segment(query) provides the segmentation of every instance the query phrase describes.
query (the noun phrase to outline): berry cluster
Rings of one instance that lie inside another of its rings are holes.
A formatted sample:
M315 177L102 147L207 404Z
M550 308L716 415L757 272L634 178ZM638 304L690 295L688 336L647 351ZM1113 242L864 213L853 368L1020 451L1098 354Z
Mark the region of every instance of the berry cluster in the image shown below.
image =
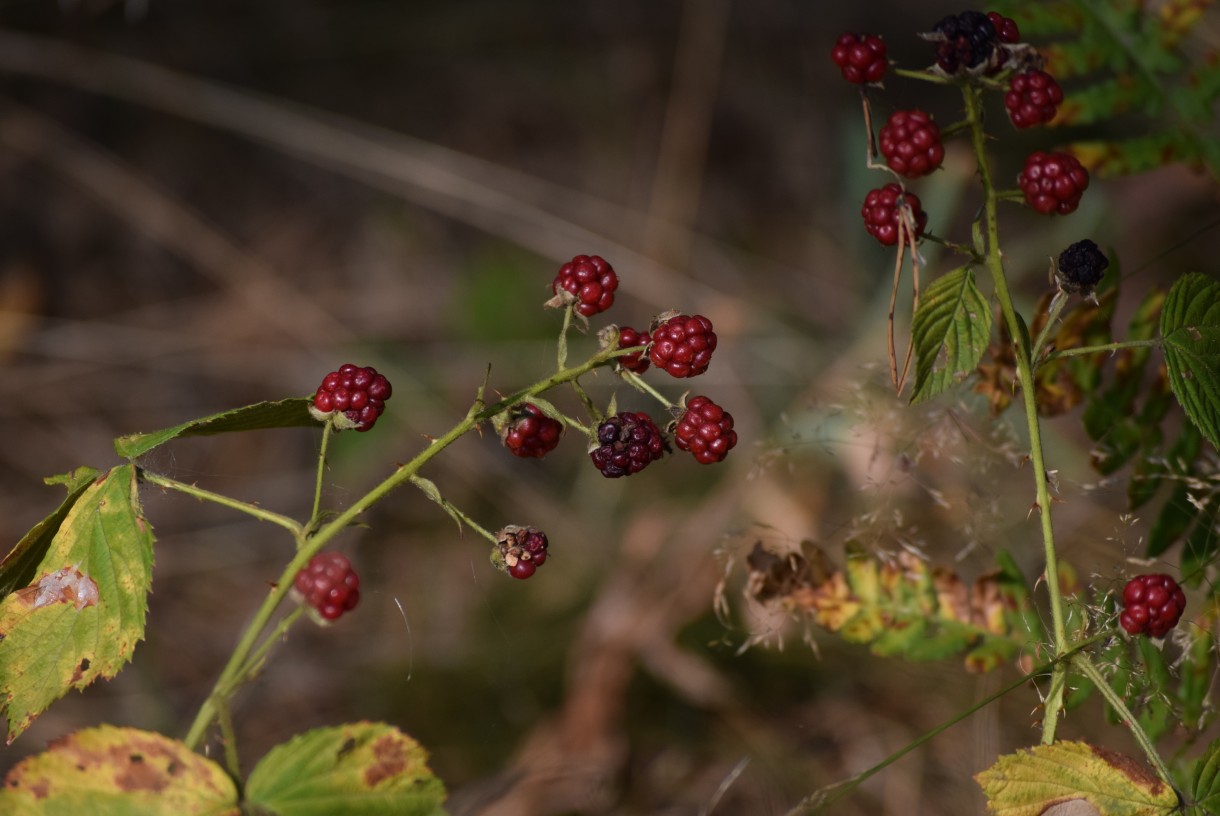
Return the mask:
M1024 194L1026 203L1041 214L1069 214L1077 209L1083 193L1089 185L1089 174L1072 154L1062 152L1048 153L1038 151L1028 156L1024 169L1018 177L1018 184Z
M1135 577L1125 585L1122 596L1123 609L1119 619L1120 624L1127 633L1133 635L1145 634L1157 638L1165 636L1179 621L1185 609L1186 599L1182 589L1172 577L1166 574L1147 574Z
M329 551L316 554L304 568L297 573L293 587L306 604L313 609L326 621L333 621L355 608L359 600L359 578L348 559L338 552Z
M699 463L710 464L723 461L731 449L737 444L737 435L733 429L733 417L706 396L697 396L687 402L685 411L678 420L674 432L675 445L680 449L691 452Z
M370 430L384 410L386 401L390 398L392 391L390 384L384 375L379 374L373 367L358 367L352 364L345 364L336 371L327 374L314 395L312 408L314 416L322 420L328 419L338 411L351 423L350 427L362 432Z
M575 310L586 318L605 311L611 307L614 301L614 294L618 286L618 278L612 266L599 256L578 255L562 266L552 284L554 294L575 303Z
M615 478L635 474L663 456L668 448L661 431L649 416L642 412L622 412L603 421L597 429L597 446L590 451L590 456L595 467L607 478Z
M903 216L900 201L904 201L909 209L916 240L923 235L927 222L927 216L922 209L921 202L915 194L904 191L898 183L890 183L883 187L869 192L862 207L861 212L867 231L884 245L892 246L898 243L899 231Z
M845 33L838 38L831 54L833 61L840 69L844 78L849 82L856 84L879 83L884 76L888 67L885 42L877 35Z
M1063 102L1063 92L1056 80L1050 74L1038 69L1029 69L1014 76L1004 100L1010 119L1015 127L1023 129L1050 122L1055 117L1058 106Z
M1056 283L1063 291L1088 296L1101 281L1110 262L1095 242L1089 239L1085 239L1072 244L1060 254L1057 260L1055 277Z
M510 413L509 421L505 424L502 435L502 441L511 453L522 458L541 458L558 446L563 430L563 425L560 421L548 416L537 406L532 403L524 403L514 407Z
M546 534L534 528L509 525L498 532L496 536L498 543L497 548L493 553L493 559L512 577L523 580L532 576L538 568L544 564L548 556L548 542Z
M898 111L891 115L888 121L879 133L879 147L889 167L902 176L912 179L927 175L939 167L943 160L945 151L941 142L939 129L930 116L921 110L914 109L907 111Z

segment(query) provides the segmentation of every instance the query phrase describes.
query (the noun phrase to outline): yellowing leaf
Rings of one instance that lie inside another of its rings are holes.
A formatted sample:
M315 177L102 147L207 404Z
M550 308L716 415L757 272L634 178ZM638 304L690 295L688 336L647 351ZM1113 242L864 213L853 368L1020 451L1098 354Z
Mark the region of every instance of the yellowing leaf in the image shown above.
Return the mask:
M999 816L1043 816L1053 808L1074 805L1082 810L1086 803L1103 816L1167 816L1178 812L1179 798L1175 790L1158 777L1143 763L1100 747L1081 742L1058 742L1048 746L1041 746L1000 757L993 767L975 776L987 797L990 812Z
M151 582L152 540L151 528L140 514L134 465L118 466L92 483L73 503L34 570L34 582L0 600L0 697L9 721L8 742L15 740L43 710L71 688L83 688L97 679L114 677L131 656L144 631L147 593Z
M94 816L237 816L237 792L231 779L215 763L191 751L183 744L158 734L127 728L103 726L79 731L54 743L46 752L22 760L8 772L0 796L0 813L16 816L45 816L68 813L90 814Z

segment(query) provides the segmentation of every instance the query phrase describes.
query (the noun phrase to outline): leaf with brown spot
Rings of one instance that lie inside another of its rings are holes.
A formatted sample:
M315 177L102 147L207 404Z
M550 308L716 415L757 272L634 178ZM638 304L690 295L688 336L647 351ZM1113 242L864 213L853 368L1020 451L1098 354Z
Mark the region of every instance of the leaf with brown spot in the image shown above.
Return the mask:
M357 813L367 816L442 816L445 788L427 767L427 754L415 740L388 724L367 722L315 729L272 749L251 772L246 789L247 804L283 816L330 816L337 813Z
M87 813L91 816L238 816L236 787L217 764L191 751L186 745L158 734L135 729L103 726L82 730L54 742L46 752L25 758L8 772L0 796L0 813L39 816L64 813Z

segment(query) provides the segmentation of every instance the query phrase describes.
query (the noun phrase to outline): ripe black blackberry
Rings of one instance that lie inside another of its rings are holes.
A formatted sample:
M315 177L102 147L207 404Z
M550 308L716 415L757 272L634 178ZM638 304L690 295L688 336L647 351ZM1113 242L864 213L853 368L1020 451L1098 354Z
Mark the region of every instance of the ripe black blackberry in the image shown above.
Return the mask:
M644 412L622 412L605 420L599 425L597 433L597 446L589 452L594 465L606 478L616 478L637 473L654 461L659 460L667 449L663 434L652 419Z
M968 11L947 16L934 25L932 38L936 43L937 64L946 74L954 75L964 71L978 68L990 60L995 52L998 35L995 26L986 14L976 11Z
M556 448L563 431L563 425L560 421L548 416L537 406L532 403L524 403L513 408L502 432L502 441L511 453L522 458L540 458Z
M512 577L523 580L532 576L538 567L544 564L548 556L548 540L546 534L532 527L522 527L515 525L509 525L497 532L498 547L493 556L493 560Z
M717 338L710 320L702 315L677 314L662 320L651 332L652 344L649 351L649 357L652 363L677 378L687 378L700 375L707 370L712 354L717 346Z
M939 128L927 113L918 109L898 111L891 115L879 134L878 139L879 148L889 167L902 176L913 179L928 175L941 165L945 152L941 141Z
M1134 577L1124 587L1122 598L1123 609L1119 619L1121 627L1131 635L1147 634L1152 637L1164 637L1179 621L1185 609L1186 599L1182 589L1172 577L1166 574L1148 574Z
M1057 259L1055 279L1059 288L1068 293L1078 293L1088 296L1101 281L1109 264L1109 260L1093 240L1085 239L1072 244L1061 253Z
M384 410L386 401L392 395L392 389L386 377L380 374L372 367L358 367L349 363L330 373L325 377L314 395L311 413L320 420L330 419L336 412L341 413L355 430L362 432L370 430Z
M1018 176L1018 185L1024 193L1026 203L1041 214L1069 214L1078 208L1082 195L1089 185L1089 175L1076 157L1069 153L1048 153L1037 151L1027 157L1025 168Z
M585 317L590 317L611 307L618 284L617 275L611 265L599 256L578 255L561 267L551 287L556 296L569 298L568 302L574 303L576 311ZM568 293L565 297L562 292Z
M710 464L723 461L738 440L732 416L708 397L697 396L686 402L686 410L678 420L674 432L674 442L679 449L691 452L699 463Z
M901 215L900 200L904 200L910 209L916 240L923 235L927 222L927 216L922 209L920 200L914 193L904 192L898 183L892 183L869 192L861 209L861 214L868 232L884 245L890 246L897 245Z
M298 572L294 580L294 589L309 607L313 608L325 621L333 621L354 608L359 602L359 578L348 559L338 552L327 551L316 554L304 568Z

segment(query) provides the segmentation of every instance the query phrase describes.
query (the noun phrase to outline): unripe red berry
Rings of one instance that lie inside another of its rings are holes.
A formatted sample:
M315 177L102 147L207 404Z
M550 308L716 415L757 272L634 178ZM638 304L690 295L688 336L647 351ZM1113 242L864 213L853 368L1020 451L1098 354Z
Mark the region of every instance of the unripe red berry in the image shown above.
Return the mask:
M992 23L995 29L998 40L1003 43L1008 44L1014 44L1020 42L1020 32L1017 23L1013 20L1003 16L997 12L992 11L987 13L987 17Z
M614 294L618 285L617 275L611 265L599 256L578 255L561 267L552 285L553 292L558 295L565 290L575 301L575 310L586 318L609 309L614 301Z
M914 194L909 192L904 193L900 185L891 182L884 187L869 192L861 209L867 231L884 245L893 246L898 242L901 213L899 202L904 199L910 209L915 231L914 237L916 241L923 235L927 222L927 215L922 211L920 199Z
M1018 184L1024 194L1026 203L1041 214L1069 214L1077 209L1083 193L1089 185L1089 175L1076 157L1069 153L1047 153L1039 151L1028 156L1024 169L1018 177Z
M297 573L294 582L294 588L308 606L312 607L324 620L333 621L355 608L359 600L359 578L348 559L338 552L329 551L316 554L304 568Z
M838 39L832 51L832 59L840 69L844 78L854 84L878 83L884 76L888 67L885 42L877 35L866 34L844 33Z
M1125 585L1122 596L1123 609L1119 619L1121 627L1131 635L1147 634L1157 638L1163 637L1178 623L1185 608L1186 600L1182 589L1172 577L1166 574L1149 574L1134 577Z
M675 445L682 450L691 452L699 463L708 464L723 461L737 442L732 416L706 396L697 396L687 401L686 410L678 420L674 432Z
M890 168L902 176L913 179L929 174L941 165L945 152L941 142L939 128L923 110L914 109L893 113L880 132L878 139L880 150Z
M532 403L524 403L513 408L509 420L504 426L502 441L510 452L521 458L541 458L554 449L558 444L563 431L563 423L544 414L540 408Z
M639 374L643 373L650 367L650 360L644 351L653 338L648 331L640 332L630 327L621 327L619 331L618 348L623 349L639 347L641 351L637 353L617 358L618 365L623 369Z
M649 350L649 357L652 363L677 378L687 378L700 375L707 370L712 354L717 346L717 338L710 320L702 315L679 314L662 320L651 332L652 343Z
M1058 105L1062 103L1064 97L1061 87L1051 75L1038 69L1029 69L1013 77L1010 87L1005 96L1005 105L1011 120L1015 127L1023 129L1052 121L1056 114Z
M358 367L349 363L326 375L314 396L311 411L318 419L325 420L338 411L360 432L369 431L384 411L385 401L390 398L392 391L389 381L372 367Z

